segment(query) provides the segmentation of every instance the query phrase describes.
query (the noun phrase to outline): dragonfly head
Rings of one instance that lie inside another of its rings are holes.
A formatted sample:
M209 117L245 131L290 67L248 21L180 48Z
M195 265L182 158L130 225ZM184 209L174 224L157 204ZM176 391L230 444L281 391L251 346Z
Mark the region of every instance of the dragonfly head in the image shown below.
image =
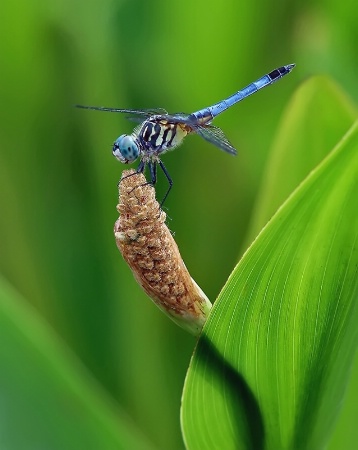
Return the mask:
M114 156L121 162L126 164L134 161L138 158L140 153L138 145L134 137L131 135L122 134L114 143L112 152Z

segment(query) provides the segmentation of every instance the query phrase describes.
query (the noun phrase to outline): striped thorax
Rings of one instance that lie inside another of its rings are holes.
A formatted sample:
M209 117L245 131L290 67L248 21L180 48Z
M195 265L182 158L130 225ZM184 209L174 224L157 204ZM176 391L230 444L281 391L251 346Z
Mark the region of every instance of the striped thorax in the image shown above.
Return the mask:
M137 138L141 145L144 154L149 155L158 155L174 148L180 145L185 137L192 131L190 127L183 123L172 123L162 118L158 118L154 117L147 120L142 124L139 130L134 132L133 135L137 135Z

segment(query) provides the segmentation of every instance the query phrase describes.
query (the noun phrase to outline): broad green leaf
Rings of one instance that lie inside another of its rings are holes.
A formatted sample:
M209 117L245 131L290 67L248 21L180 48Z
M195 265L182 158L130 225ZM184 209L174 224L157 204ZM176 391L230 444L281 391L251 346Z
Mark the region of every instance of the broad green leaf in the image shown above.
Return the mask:
M358 112L351 102L336 84L328 78L323 76L314 76L303 83L295 93L284 114L276 136L255 207L252 222L247 239L247 245L249 245L269 219L311 170L315 168L340 140L358 117Z
M280 209L254 242L233 272L215 304L196 349L187 377L183 396L182 425L187 446L190 450L219 448L232 449L321 449L326 445L339 409L357 344L358 248L358 122L328 156L307 178Z
M356 354L351 373L349 382L340 414L331 439L327 448L329 450L353 449L356 447L358 435L357 425L358 409L358 355Z
M90 450L147 449L152 448L113 402L89 375L85 369L57 338L53 332L0 277L0 448L8 450L20 450L39 449L60 450L83 449Z
M302 84L292 98L283 117L272 147L272 151L264 175L262 184L254 210L252 221L245 240L247 247L282 203L317 164L324 158L351 126L358 116L358 111L351 101L333 81L325 76L315 76L310 78ZM356 410L358 387L358 378L352 375L350 383L355 385L349 387L351 393L345 398L343 414L335 431L339 435L334 439L335 445L331 449L349 448L357 437L352 435L356 427L352 426L352 421L357 415L351 412ZM358 358L356 364L358 371ZM348 421L347 417L353 417Z

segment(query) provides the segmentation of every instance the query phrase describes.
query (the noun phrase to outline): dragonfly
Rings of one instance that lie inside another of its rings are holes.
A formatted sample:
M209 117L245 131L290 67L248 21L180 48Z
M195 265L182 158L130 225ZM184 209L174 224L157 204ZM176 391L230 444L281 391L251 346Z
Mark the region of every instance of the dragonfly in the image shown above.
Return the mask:
M212 124L213 119L235 104L285 76L293 70L296 64L289 64L273 70L227 98L190 114L182 113L169 114L166 110L161 108L149 109L122 109L94 106L75 105L79 108L119 113L125 113L127 119L140 123L131 134L123 134L114 141L112 153L121 163L130 164L139 159L139 164L135 173L143 173L148 166L150 176L150 184L154 186L157 181L157 165L161 168L169 184L168 188L160 205L162 207L173 185L173 181L161 159L161 155L179 146L187 135L195 133L220 149L232 155L236 155L237 151L227 138L222 130Z

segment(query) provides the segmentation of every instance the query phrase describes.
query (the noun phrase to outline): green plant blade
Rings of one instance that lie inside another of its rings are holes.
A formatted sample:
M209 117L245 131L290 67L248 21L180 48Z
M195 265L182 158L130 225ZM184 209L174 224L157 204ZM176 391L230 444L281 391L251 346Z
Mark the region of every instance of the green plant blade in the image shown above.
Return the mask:
M279 210L246 253L230 277L210 315L193 357L184 388L182 411L182 426L187 446L190 450L215 448L236 449L320 449L326 445L339 409L357 344L358 247L358 123L355 124L337 147L307 178Z
M358 435L357 425L358 409L357 395L358 391L358 359L356 354L347 388L343 405L331 439L327 448L329 450L354 449L356 446Z
M326 76L314 76L302 83L296 91L286 109L276 136L264 175L262 185L255 205L250 227L247 232L245 250L282 203L308 174L331 150L351 126L358 117L358 112L356 107L336 83ZM342 413L335 431L338 437L333 436L333 441L330 445L330 450L345 448L351 448L358 437L354 423L357 416L356 411L358 388L358 379L357 375L352 375L350 380L349 393L345 399ZM356 356L356 373L358 374L358 360Z
M111 402L105 393L89 375L85 369L74 356L68 352L51 330L0 277L0 427L0 448L10 450L47 449L56 450L85 449L89 450L148 449L152 448L123 414L119 410L118 406Z

